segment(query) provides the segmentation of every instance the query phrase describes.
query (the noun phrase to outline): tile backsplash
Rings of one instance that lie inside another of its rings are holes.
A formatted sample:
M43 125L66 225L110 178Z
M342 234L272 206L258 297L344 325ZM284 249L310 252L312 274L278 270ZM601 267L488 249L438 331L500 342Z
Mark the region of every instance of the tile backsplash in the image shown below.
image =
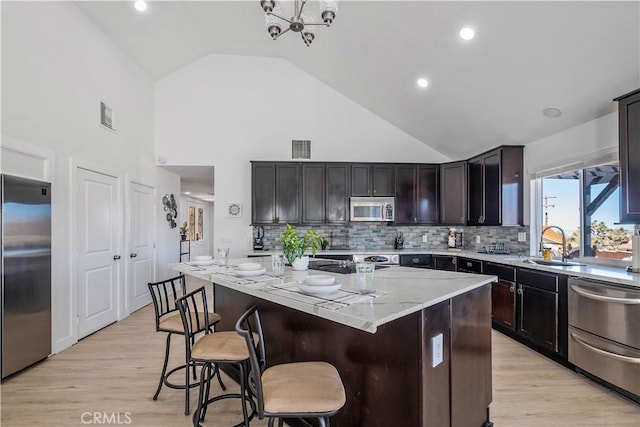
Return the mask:
M398 232L402 232L404 239L404 249L446 249L450 227L442 226L392 226L385 223L352 223L339 225L326 224L315 226L297 226L298 231L303 233L310 229L315 230L329 242L327 249L331 249L332 240L334 248L338 247L343 248L347 245L350 250L393 250L395 237ZM493 227L489 226L468 226L466 227L456 227L456 231L464 231L464 248L470 250L477 250L476 237L480 236L480 246L499 245L505 245L510 254L523 255L528 254L530 237L528 226ZM264 239L265 249L269 250L283 246L278 240L286 226L282 225L268 225L264 227L265 232ZM526 232L527 242L518 242L518 233ZM426 235L426 242L422 241Z

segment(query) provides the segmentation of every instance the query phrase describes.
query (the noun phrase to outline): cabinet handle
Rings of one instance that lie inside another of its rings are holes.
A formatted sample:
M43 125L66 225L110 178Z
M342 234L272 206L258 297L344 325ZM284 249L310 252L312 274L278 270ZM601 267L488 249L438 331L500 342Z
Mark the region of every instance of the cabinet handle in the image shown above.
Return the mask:
M122 257L119 255L114 255L113 258L114 260L118 260Z
M137 257L137 253L130 253L130 258L134 258Z
M419 259L417 258L413 258L412 261L412 263L417 264L419 263Z
M512 294L515 290L515 285L511 285L509 289L509 290Z
M636 364L640 364L640 358L629 357L613 353L600 349L589 344L584 341L573 332L570 334L572 339L586 348L598 354L628 363Z
M523 292L521 288L520 287L517 291L518 295L522 295Z
M586 298L600 301L617 303L633 305L640 304L640 298L617 298L604 296L592 293L582 289L576 285L571 285L571 289L578 294Z

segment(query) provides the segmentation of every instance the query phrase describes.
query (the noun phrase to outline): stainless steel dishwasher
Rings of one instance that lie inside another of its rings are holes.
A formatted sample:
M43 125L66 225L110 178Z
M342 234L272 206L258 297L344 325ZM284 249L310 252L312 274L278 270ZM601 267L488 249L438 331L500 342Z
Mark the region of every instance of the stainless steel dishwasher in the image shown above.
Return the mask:
M568 335L569 361L578 368L631 394L632 399L640 402L640 289L617 284L576 277L570 277L568 281L568 320L569 326Z

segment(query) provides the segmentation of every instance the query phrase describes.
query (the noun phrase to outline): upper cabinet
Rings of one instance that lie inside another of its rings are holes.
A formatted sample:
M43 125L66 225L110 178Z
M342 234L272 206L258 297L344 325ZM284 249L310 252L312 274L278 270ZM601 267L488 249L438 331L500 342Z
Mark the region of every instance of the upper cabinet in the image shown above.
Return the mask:
M399 164L395 166L395 201L394 224L437 224L439 219L438 198L438 165Z
M466 169L467 165L464 160L459 162L448 163L440 165L440 223L447 225L466 225L467 187Z
M283 162L252 162L252 224L296 223L300 223L300 167L299 163Z
M618 103L619 113L619 154L621 178L620 183L620 222L627 223L640 223L640 89L632 92L615 99Z
M395 191L394 174L395 169L393 164L363 164L357 163L351 165L351 196L358 197L374 196L378 197L387 196L393 196Z
M523 146L503 146L473 158L467 161L468 214L467 221L468 225L523 225Z
M326 175L324 163L304 163L302 166L302 223L323 223L325 220L325 177Z
M342 163L326 163L326 186L325 190L326 210L326 222L333 223L343 223L349 221L349 165Z

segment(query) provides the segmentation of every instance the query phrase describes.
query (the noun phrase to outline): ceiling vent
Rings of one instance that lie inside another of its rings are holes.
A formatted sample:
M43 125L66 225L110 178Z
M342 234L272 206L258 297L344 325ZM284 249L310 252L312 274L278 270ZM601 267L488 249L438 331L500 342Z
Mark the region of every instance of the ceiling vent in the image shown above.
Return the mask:
M115 132L115 123L114 112L113 108L109 106L103 102L100 102L100 124L104 127L110 130Z
M292 159L311 159L311 152L310 154L311 146L311 140L292 140Z

